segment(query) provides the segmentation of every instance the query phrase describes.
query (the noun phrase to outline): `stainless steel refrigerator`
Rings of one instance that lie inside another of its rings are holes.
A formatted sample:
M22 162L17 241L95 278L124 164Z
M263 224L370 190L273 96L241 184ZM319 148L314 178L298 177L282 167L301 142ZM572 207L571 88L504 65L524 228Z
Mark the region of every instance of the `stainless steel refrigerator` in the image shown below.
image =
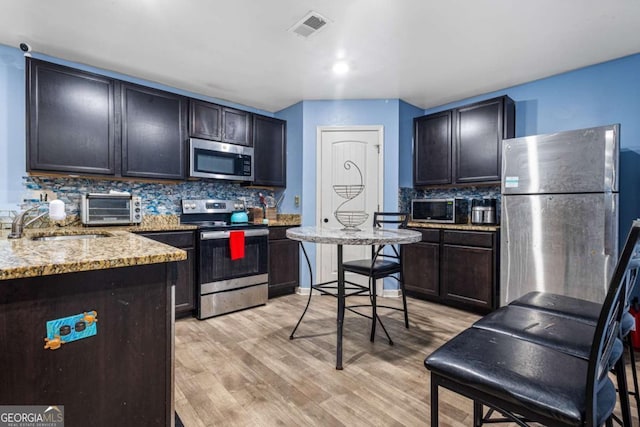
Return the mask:
M503 140L501 227L500 305L505 305L528 292L536 290L557 293L602 303L617 259L618 237L618 178L619 124L593 128Z

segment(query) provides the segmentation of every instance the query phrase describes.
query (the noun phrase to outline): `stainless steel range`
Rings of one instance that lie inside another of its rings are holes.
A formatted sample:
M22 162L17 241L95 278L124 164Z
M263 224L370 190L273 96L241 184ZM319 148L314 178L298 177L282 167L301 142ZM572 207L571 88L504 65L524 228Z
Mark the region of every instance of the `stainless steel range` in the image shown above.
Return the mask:
M265 304L268 298L268 230L266 225L256 225L248 223L235 223L231 221L233 212L243 212L245 207L242 201L224 200L182 200L182 208L181 223L198 225L197 260L197 318L203 319L247 308ZM232 259L231 252L231 235L232 231L241 231L240 236L244 236L243 254L240 258ZM247 218L243 214L233 218Z

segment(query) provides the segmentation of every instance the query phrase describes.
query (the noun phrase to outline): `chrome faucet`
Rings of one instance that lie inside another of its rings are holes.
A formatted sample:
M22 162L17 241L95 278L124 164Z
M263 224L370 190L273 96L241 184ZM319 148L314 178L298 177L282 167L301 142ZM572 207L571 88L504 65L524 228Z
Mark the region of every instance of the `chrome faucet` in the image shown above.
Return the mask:
M16 216L12 223L11 232L8 236L9 239L17 239L22 237L24 228L28 227L30 225L47 214L49 212L44 212L25 223L26 218L28 213L40 208L40 206L36 206L29 208Z

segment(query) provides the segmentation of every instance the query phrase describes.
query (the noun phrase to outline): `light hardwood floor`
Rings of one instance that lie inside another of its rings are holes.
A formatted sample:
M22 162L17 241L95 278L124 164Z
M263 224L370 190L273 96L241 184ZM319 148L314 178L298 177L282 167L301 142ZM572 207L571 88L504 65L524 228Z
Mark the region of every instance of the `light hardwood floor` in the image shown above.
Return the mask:
M387 311L382 313L383 320L394 341L391 347L379 327L374 344L369 341L369 320L348 312L345 317L343 364L345 370L337 371L335 367L336 325L336 299L325 296L315 296L294 340L289 340L289 335L304 307L307 296L290 295L271 300L264 306L201 321L191 318L176 321L175 372L176 410L186 427L207 426L428 426L430 413L429 396L429 375L423 364L424 358L447 340L473 323L479 316L464 311L409 298L410 329L405 329L401 312ZM441 389L440 396L440 421L442 426L472 426L472 404L468 399ZM394 305L400 305L400 299L383 299ZM351 297L347 302L356 303L358 298Z

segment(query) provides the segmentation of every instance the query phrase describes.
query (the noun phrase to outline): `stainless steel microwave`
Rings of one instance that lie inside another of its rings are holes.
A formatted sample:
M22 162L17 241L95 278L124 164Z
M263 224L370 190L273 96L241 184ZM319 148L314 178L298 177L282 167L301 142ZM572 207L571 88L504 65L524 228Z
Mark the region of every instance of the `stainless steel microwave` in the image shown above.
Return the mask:
M253 181L254 175L254 164L253 159L254 149L250 147L192 138L189 141L189 150L190 154L189 177L207 178L238 181Z
M81 221L84 225L106 225L129 224L140 224L142 219L141 202L141 198L127 194L99 193L89 193L82 195L80 207Z
M411 203L411 215L413 221L422 222L449 223L467 223L469 219L469 204L467 199L457 198L448 198L444 199L413 199Z

